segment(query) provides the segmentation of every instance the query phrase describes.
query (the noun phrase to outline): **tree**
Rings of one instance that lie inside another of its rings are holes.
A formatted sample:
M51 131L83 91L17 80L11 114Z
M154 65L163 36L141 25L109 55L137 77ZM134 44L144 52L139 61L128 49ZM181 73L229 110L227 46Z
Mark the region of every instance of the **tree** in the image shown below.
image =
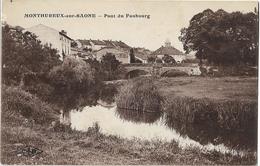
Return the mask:
M166 63L170 64L175 63L176 63L176 62L173 57L167 54L165 54L162 58L163 62Z
M6 24L2 29L2 39L3 43L2 52L2 60L3 82L6 84L23 84L24 76L31 73L36 75L39 74L48 73L51 68L61 63L59 56L56 49L54 49L47 45L42 45L35 35L29 32L22 32L20 28L19 29L13 28Z
M91 87L91 85L95 84L94 73L90 65L85 62L81 59L70 56L66 57L63 62L62 65L57 66L52 69L49 74L49 79L50 79L53 86L58 90L66 90L70 91L81 90L87 89Z
M154 63L156 59L156 56L151 56L151 55L147 57L147 62L150 63Z
M183 45L184 50L188 53L192 51L196 52L196 57L200 59L207 59L209 63L212 63L218 65L239 64L246 63L252 64L256 64L258 45L257 27L258 25L258 17L256 13L248 13L244 14L239 12L228 13L221 9L215 12L209 9L195 15L190 21L189 27L181 29L181 35L179 38Z
M101 65L102 69L106 74L106 80L112 80L116 78L116 76L115 76L120 64L120 63L112 53L106 53L101 59Z
M129 54L130 58L130 63L135 63L135 59L134 50L132 47L130 50L130 56Z
M155 62L158 63L162 63L162 59L158 58L156 58Z

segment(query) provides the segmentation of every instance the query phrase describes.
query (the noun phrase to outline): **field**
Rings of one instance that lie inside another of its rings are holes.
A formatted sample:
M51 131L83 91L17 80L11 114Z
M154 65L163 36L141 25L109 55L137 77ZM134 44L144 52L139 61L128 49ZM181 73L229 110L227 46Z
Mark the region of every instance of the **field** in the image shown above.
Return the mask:
M176 77L174 78L163 78L159 79L154 83L160 88L161 94L168 98L177 97L190 97L198 99L205 98L220 100L236 100L257 101L257 97L258 79L255 77Z

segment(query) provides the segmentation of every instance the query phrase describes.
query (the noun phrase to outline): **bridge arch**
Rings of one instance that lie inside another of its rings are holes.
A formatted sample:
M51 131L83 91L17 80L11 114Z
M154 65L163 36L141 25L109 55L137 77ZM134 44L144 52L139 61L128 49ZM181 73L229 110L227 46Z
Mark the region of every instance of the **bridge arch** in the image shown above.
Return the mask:
M160 75L162 77L170 77L185 76L189 76L189 75L186 71L175 69L169 69L162 71Z
M139 69L136 69L132 70L126 73L125 78L129 79L130 78L138 77L139 76L148 74L149 72L145 70Z

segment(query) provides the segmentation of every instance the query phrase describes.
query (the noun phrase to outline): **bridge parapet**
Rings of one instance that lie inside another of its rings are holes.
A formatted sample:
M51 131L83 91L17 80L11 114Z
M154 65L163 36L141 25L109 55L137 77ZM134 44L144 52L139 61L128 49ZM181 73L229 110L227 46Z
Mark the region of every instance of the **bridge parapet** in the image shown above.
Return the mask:
M144 71L151 74L152 75L160 76L167 72L171 70L175 70L184 72L191 76L192 75L200 75L201 73L200 69L198 65L196 67L195 65L191 66L165 66L159 65L156 65L152 66L125 66L126 69L128 73L134 71Z

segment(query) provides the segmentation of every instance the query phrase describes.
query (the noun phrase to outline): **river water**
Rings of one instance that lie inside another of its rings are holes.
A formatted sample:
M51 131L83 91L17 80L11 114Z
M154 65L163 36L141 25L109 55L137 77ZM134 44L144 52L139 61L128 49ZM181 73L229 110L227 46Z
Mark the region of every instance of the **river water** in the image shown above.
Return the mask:
M100 130L103 134L110 135L115 135L124 138L130 139L134 138L143 140L154 141L159 140L168 142L175 141L182 148L198 148L205 152L212 151L218 151L222 153L228 153L234 155L243 155L249 151L255 151L254 147L256 147L256 136L243 133L219 132L212 129L207 130L205 127L197 126L190 126L180 125L176 123L165 113L135 112L137 111L129 110L117 109L116 104L110 101L109 103L102 100L98 100L96 105L82 107L81 109L73 109L70 111L66 112L61 115L61 121L64 123L70 123L72 128L73 129L82 131L86 131L96 123L100 126Z

